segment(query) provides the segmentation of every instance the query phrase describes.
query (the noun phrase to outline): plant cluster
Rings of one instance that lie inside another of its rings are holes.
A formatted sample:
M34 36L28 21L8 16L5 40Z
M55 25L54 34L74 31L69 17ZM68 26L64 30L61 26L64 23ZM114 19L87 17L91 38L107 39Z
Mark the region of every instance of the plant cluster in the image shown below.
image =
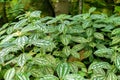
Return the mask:
M120 80L120 45L119 47L120 39L120 17L116 15L110 16L108 16L104 14L95 14L91 13L94 12L96 8L91 8L88 13L72 16L63 14L55 17L43 17L45 18L40 17L40 11L29 12L25 14L21 15L17 17L19 20L18 22L8 23L4 25L0 28L0 80L4 79L7 80Z

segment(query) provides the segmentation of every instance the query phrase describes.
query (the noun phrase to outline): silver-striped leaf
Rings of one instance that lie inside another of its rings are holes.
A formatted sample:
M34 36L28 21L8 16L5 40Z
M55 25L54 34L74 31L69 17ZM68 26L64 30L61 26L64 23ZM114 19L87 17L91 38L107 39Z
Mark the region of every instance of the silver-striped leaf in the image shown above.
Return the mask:
M92 75L92 76L90 80L106 80L104 75L100 74L96 74Z
M19 73L18 72L17 77L18 79L21 80L30 80L28 75L27 74Z
M113 73L108 73L107 79L105 80L118 80L116 75Z
M100 57L111 58L113 51L112 49L106 48L102 48L97 50L94 52L95 55Z
M114 61L116 67L120 70L120 55L117 55Z
M102 68L105 69L110 69L111 67L111 65L107 62L94 62L89 66L89 70L94 69Z
M11 40L15 35L16 34L12 34L8 35L2 40L0 44L3 44Z
M56 76L52 75L46 75L41 78L38 80L59 80Z
M111 42L112 45L117 44L120 42L120 36L116 36L112 37L112 44Z
M67 74L63 80L87 80L85 79L81 76L78 74L68 74L68 76Z
M70 56L71 50L69 46L65 46L62 50L62 53L66 55L68 58L69 54Z
M18 55L17 64L21 67L23 67L27 60L27 57L25 53L21 54L19 57Z
M102 40L104 40L104 35L102 33L96 32L94 34L95 39L96 38Z
M13 80L13 78L15 74L15 68L10 68L12 69L7 70L4 76L4 79L7 80Z
M26 25L27 19L22 19L24 20L21 20L14 25L14 29L18 29L24 27L22 26Z
M72 41L79 43L87 43L89 41L83 37L72 37Z
M70 68L68 64L68 63L65 62L60 64L57 66L56 72L57 70L57 74L61 80L62 79L68 74L69 74L70 70Z
M60 37L61 41L64 45L68 45L69 44L71 39L71 35L61 35Z
M26 36L21 36L23 37L18 37L15 41L16 45L17 45L21 48L22 48L26 45L28 41L28 37Z
M112 35L120 34L120 28L117 28L112 31Z

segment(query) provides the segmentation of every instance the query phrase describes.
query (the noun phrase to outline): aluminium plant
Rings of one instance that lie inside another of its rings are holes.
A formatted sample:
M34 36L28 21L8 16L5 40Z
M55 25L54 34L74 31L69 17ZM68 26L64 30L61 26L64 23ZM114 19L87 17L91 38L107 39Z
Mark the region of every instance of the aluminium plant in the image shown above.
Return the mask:
M21 15L17 17L19 20L18 22L7 23L3 25L0 29L0 80L4 79L5 80L120 80L120 26L120 17L117 15L108 16L105 14L94 14L95 9L94 7L90 9L88 13L76 15L75 16L67 15L63 14L55 17L41 17L40 15L40 11L29 12L25 14Z

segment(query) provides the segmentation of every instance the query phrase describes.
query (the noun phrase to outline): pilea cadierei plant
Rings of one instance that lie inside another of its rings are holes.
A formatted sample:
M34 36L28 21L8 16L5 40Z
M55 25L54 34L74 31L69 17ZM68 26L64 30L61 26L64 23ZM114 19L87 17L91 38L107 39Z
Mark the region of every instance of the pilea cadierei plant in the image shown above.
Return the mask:
M95 9L93 6L89 11L88 13L81 14L73 16L69 15L62 14L58 16L54 17L41 17L40 15L41 11L28 12L25 14L21 15L17 17L19 20L18 22L7 23L3 25L0 29L0 80L55 80L120 80L120 16L116 15L109 16L105 14L101 13L102 14L94 14Z

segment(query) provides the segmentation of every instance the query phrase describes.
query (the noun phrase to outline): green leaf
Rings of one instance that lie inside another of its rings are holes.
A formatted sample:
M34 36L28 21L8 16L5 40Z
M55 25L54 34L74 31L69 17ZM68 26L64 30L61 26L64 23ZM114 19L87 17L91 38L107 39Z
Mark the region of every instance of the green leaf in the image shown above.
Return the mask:
M86 28L91 26L91 21L85 21L85 23L84 21L82 25L83 29L87 29Z
M4 76L4 79L7 80L13 80L13 78L15 74L15 70L16 69L12 68L8 70L7 71Z
M36 67L38 68L34 67L36 68L32 67L32 70L31 68L30 72L32 76L38 78L36 77L40 78L38 77L43 77L44 75L43 70L42 72L43 68L38 67L40 68Z
M48 40L45 40L42 39L38 40L30 41L32 42L30 43L38 47L42 47L48 49L46 48L51 46L54 47L56 46L52 44L54 44L54 43Z
M36 58L33 60L35 65L36 64L37 64L41 66L51 66L51 64L46 58L42 57L38 58Z
M73 33L71 34L76 33L80 33L78 34L85 32L82 26L78 25L74 25L76 26L70 27L68 28L67 33Z
M93 69L93 74L101 74L105 76L106 73L105 73L104 69L100 68L95 68L97 69Z
M110 24L105 27L106 28L101 29L101 31L106 32L110 32L110 34L113 28L114 30L114 25Z
M97 20L101 19L103 19L107 16L104 15L98 14L91 14L90 18L93 19L99 19Z
M56 60L53 55L46 55L45 57L46 61L47 59L48 61L51 65L52 66L56 65Z
M71 50L71 55L76 58L80 59L80 54L76 51L72 49Z
M120 34L120 28L117 28L112 31L112 35Z
M103 44L96 44L96 48L99 49L105 49L107 47Z
M27 60L27 57L25 53L21 54L19 57L18 55L17 64L21 67L23 67Z
M93 42L91 42L90 41L89 46L94 48L94 46L95 48L97 44Z
M20 49L16 46L11 46L9 47L3 48L0 52L0 57L4 57L5 56L10 52L15 52Z
M52 51L56 46L52 41L48 47L47 45L47 51L53 52Z
M26 75L28 74L18 73L17 76L19 80L30 80L28 76Z
M68 27L64 24L59 24L61 25L57 26L58 31L61 33L64 32L62 33L66 33L68 29Z
M46 24L52 24L57 22L58 20L56 18L52 18L54 19L48 21Z
M4 58L2 57L0 57L0 64L4 64Z
M95 39L96 38L102 40L104 40L104 35L102 33L96 32L94 34Z
M87 58L91 55L93 51L90 49L88 50L86 50L83 55L82 57L85 58Z
M92 36L93 32L93 28L88 28L86 31L86 33L88 37Z
M120 6L115 6L114 8L114 12L119 12L120 10Z
M21 29L25 24L26 26L27 20L28 19L24 19L18 22L14 25L14 29L19 29L20 28Z
M56 61L54 57L51 55L47 55L40 57L35 57L33 60L35 65L36 64L37 64L41 66L55 66L56 65ZM39 56L39 55L38 54L38 56Z
M90 14L88 13L84 13L86 14L82 14L82 17L85 21L89 16L90 18Z
M39 29L39 27L37 26L32 25L34 24L28 24L28 25L24 27L21 31L21 33L25 33L31 31L33 31Z
M52 33L57 31L57 30L54 25L54 27L52 26L43 26L41 25L39 30L42 31L44 31L44 33ZM56 33L56 35L57 35L57 34Z
M0 65L0 72L2 68Z
M71 35L61 35L60 37L61 41L64 45L68 45L69 44L71 39Z
M74 42L81 43L87 43L89 41L83 37L72 37L72 39Z
M70 64L69 62L70 68L70 72L75 73L79 72L78 71L78 67L76 63L72 62Z
M97 9L94 7L92 7L89 9L89 13L91 13L95 11Z
M54 56L61 57L66 57L66 55L61 53L63 52L61 51L54 51L53 54Z
M117 77L114 73L109 73L106 80L118 80Z
M78 74L69 74L65 76L64 80L85 80L83 77Z
M0 36L4 34L6 31L7 30L4 30L0 31Z
M7 59L7 61L13 59L14 57L14 55L12 54L8 54L10 55L6 55L4 58L5 62Z
M120 42L120 37L118 36L116 36L112 38L112 44L111 42L112 45L117 44Z
M58 65L56 71L57 69L57 74L61 80L62 79L68 74L69 74L70 70L70 68L68 64L69 63L62 63Z
M114 61L116 67L120 70L120 55L116 56L116 57Z
M62 50L63 55L64 54L68 57L70 54L71 50L69 46L65 46Z
M72 50L77 51L78 51L82 50L85 46L85 44L77 44L73 46L72 49Z
M64 14L61 14L55 17L57 18L55 19L60 20L68 19L72 16Z
M50 16L45 16L47 17L42 17L40 21L45 21L52 20L54 18Z
M10 28L7 28L6 32L7 34L11 34L14 30L13 27L8 27Z
M1 58L8 54L9 53L9 49L7 48L5 48L1 50L0 53L0 58Z
M108 25L104 24L100 24L94 23L93 26L95 28L104 28Z
M101 74L96 74L92 75L92 76L90 80L105 80L105 76Z
M31 34L29 38L29 42L30 44L34 41L35 41L39 38L40 34L38 33L34 34Z
M120 24L119 20L120 22L120 17L113 17L111 18L114 23L115 26L119 26Z
M42 22L37 21L39 22L34 23L34 25L32 24L31 23L31 27L34 27L30 29L34 29L31 31L35 30L46 33L50 33L49 28L50 30L51 26L45 26L47 25L40 23ZM57 28L52 27L52 30L54 28L55 29Z
M22 48L26 45L28 41L28 37L26 36L21 36L23 37L18 37L15 41L16 45L20 47L21 48Z
M111 58L113 52L112 49L106 48L102 48L97 50L93 53L96 55L100 57Z
M44 75L50 75L48 74L53 75L54 74L54 70L56 69L52 69L56 67L55 66L51 67L44 67L40 69L43 69L42 73L46 74Z
M77 61L72 62L79 67L77 68L86 68L85 64L83 62ZM86 70L87 72L87 69Z
M120 75L117 76L118 80L120 80Z
M94 62L89 66L89 70L93 69L97 69L101 68L106 69L110 69L111 67L109 63L107 62Z
M8 27L9 25L9 23L5 23L5 25L4 23L0 29L0 31L2 31Z
M94 52L94 54L107 53L111 53L113 51L111 49L107 48L103 49L99 49Z
M56 76L52 75L46 75L41 78L38 80L59 80Z
M3 44L11 40L15 35L16 34L11 34L7 36L6 35L6 39L5 37L1 42L1 44Z
M34 11L30 13L30 17L34 17L39 18L41 13L41 11Z

